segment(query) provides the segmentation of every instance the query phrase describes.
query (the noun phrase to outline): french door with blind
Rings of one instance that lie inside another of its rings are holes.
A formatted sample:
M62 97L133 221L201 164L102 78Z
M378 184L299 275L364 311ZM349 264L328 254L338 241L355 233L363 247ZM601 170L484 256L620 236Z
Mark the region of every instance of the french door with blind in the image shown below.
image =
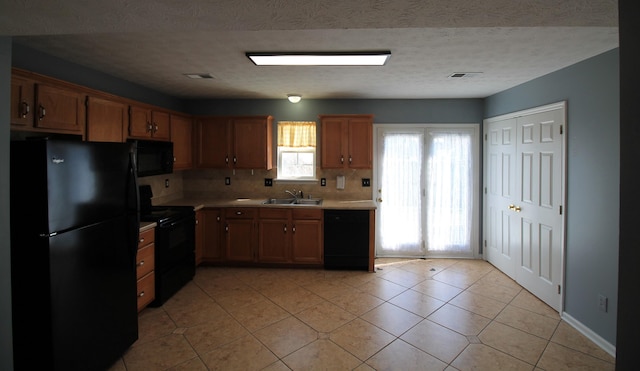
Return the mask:
M375 124L375 151L374 198L378 208L376 214L376 257L477 257L479 250L479 143L479 125L467 124Z

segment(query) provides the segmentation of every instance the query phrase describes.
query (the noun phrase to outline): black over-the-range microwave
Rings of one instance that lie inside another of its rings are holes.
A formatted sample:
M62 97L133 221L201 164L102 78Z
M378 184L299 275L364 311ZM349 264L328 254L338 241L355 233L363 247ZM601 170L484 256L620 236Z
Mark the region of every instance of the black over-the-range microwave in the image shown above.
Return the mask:
M169 174L173 172L173 164L174 160L173 151L173 143L165 141L139 140L129 140L127 141L134 144L137 163L137 173L138 177L141 177L164 174Z

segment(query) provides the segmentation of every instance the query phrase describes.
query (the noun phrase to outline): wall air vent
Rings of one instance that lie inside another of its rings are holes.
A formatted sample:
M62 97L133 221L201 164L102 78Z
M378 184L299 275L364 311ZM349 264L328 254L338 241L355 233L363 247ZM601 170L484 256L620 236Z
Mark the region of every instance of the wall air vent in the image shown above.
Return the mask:
M214 76L208 73L186 73L182 75L192 79L214 79Z
M448 76L448 78L452 78L456 79L463 78L467 78L477 76L483 73L481 72L455 72Z

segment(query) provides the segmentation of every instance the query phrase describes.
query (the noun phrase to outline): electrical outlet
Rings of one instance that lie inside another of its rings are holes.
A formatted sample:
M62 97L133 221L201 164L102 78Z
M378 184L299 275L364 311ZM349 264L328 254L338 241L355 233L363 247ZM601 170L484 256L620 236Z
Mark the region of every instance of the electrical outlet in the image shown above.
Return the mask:
M371 186L370 182L370 179L368 178L362 178L362 187L369 187Z
M599 310L606 313L608 310L608 298L605 296L600 294L598 297L598 302Z
M321 178L320 185L324 187L325 185L326 187L326 178Z
M230 177L225 177L225 185L229 185L231 184L231 180Z
M165 179L165 188L169 188L170 184L169 186L169 179Z
M272 187L273 185L273 179L271 178L265 178L264 181L264 186L267 187Z

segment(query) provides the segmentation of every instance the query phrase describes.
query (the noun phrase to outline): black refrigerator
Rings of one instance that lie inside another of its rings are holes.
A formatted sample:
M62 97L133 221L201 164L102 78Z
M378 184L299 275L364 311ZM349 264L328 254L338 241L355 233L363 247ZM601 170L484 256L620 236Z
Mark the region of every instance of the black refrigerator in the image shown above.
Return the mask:
M135 173L135 156L128 143L102 143L49 139L11 141L10 199L12 294L14 364L16 370L106 370L138 339L135 259L139 229L138 194Z

